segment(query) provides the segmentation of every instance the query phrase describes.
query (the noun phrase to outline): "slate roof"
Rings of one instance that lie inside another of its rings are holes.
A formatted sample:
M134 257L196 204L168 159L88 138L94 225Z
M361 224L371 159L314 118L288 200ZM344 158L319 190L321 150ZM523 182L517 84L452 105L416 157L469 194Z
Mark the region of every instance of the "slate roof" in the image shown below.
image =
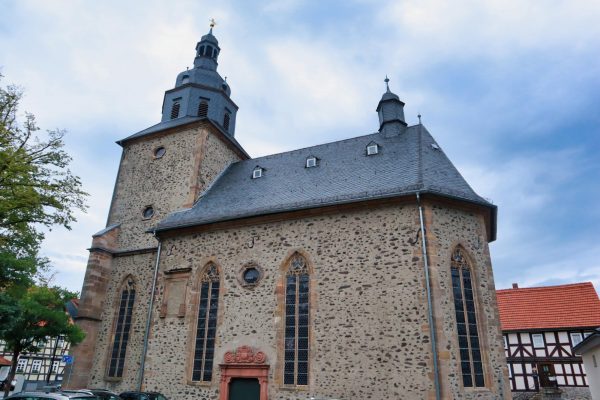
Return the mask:
M506 331L517 330L595 327L600 326L600 300L591 282L554 286L497 290L497 298L502 330Z
M233 163L207 188L192 208L173 213L160 222L155 230L160 231L261 215L374 199L420 193L432 193L490 207L494 220L496 207L476 194L452 164L424 126L416 125L407 128L402 134L388 137L378 133ZM379 155L366 156L366 146L372 142L379 144ZM318 167L305 168L307 156L318 157ZM252 171L258 166L264 169L263 176L252 180Z
M215 127L221 131L230 142L249 158L251 158L235 138L223 130L224 129L215 122L209 119L204 117L186 116L161 122L127 137L116 142L120 145L125 142L134 139L136 139L160 132L164 130L173 128L204 120L211 123Z

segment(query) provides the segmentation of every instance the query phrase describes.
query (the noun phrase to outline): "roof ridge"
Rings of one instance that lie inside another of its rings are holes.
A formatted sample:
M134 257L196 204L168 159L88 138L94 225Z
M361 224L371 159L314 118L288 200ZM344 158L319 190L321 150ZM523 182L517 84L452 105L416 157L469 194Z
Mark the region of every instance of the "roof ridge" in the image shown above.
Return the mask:
M314 145L285 151L277 153L270 154L254 158L251 158L247 160L240 160L243 161L249 161L262 159L276 156L280 156L291 153L305 150L312 149L316 147L324 146L338 143L342 143L370 136L380 135L380 132L374 132L372 133L366 134L352 137L340 140L336 140L322 143ZM414 124L416 125L407 126L406 129L409 129L418 127L418 124Z
M593 288L593 283L589 281L585 282L582 282L558 285L540 286L521 288L515 288L497 289L496 292L498 293L503 292L501 293L510 292L525 291L532 290L530 291L541 290L546 290L558 288L572 287L581 286L592 286Z

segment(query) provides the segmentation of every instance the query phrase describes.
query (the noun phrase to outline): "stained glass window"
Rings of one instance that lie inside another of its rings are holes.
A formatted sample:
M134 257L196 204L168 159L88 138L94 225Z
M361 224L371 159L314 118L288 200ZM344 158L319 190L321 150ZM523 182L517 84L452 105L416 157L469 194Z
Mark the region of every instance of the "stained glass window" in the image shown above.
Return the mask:
M295 254L291 259L286 278L285 303L285 332L284 365L284 385L308 385L309 355L309 276L306 260L300 254Z
M200 284L199 305L198 309L193 367L192 376L193 381L211 382L212 378L215 341L217 322L217 317L220 283L220 278L218 269L215 264L211 263L205 267L205 269L201 277Z
M113 345L110 357L108 373L108 377L122 377L128 341L131 327L132 313L135 297L135 290L134 281L129 278L125 282L121 292L117 317L115 325L115 331Z
M462 378L464 387L481 387L485 386L483 369L477 323L471 271L471 268L468 262L463 249L459 247L452 253L451 268L452 285L457 325Z

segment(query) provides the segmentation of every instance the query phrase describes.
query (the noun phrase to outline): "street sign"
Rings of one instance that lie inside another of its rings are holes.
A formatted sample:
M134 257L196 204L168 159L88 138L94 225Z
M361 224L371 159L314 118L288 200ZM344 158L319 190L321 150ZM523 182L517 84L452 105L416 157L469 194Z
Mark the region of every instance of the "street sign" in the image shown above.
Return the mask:
M62 358L62 362L66 363L67 364L72 364L73 360L73 356L69 355L63 355Z

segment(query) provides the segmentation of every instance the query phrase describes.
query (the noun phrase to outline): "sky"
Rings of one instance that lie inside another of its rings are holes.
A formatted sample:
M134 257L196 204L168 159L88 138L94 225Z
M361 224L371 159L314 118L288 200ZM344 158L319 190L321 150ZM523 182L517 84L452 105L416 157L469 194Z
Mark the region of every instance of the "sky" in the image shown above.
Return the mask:
M220 42L219 73L228 79L237 106L236 138L252 156L260 156L371 133L379 129L375 108L385 88L383 79L389 75L391 88L405 103L406 122L414 125L420 112L424 124L477 193L498 205L498 239L490 245L497 289L518 282L521 287L591 281L600 289L600 156L600 1L456 0L451 2L430 0L378 0L168 1L2 0L0 4L0 71L4 76L2 84L15 83L26 91L20 110L32 112L43 129L66 129L66 148L73 157L72 168L90 194L88 213L79 213L71 231L59 227L47 232L42 251L56 267L55 283L80 292L92 234L104 228L121 151L115 141L160 122L163 92L173 87L177 74L193 63L196 42L207 32L210 17L218 21L214 32Z

